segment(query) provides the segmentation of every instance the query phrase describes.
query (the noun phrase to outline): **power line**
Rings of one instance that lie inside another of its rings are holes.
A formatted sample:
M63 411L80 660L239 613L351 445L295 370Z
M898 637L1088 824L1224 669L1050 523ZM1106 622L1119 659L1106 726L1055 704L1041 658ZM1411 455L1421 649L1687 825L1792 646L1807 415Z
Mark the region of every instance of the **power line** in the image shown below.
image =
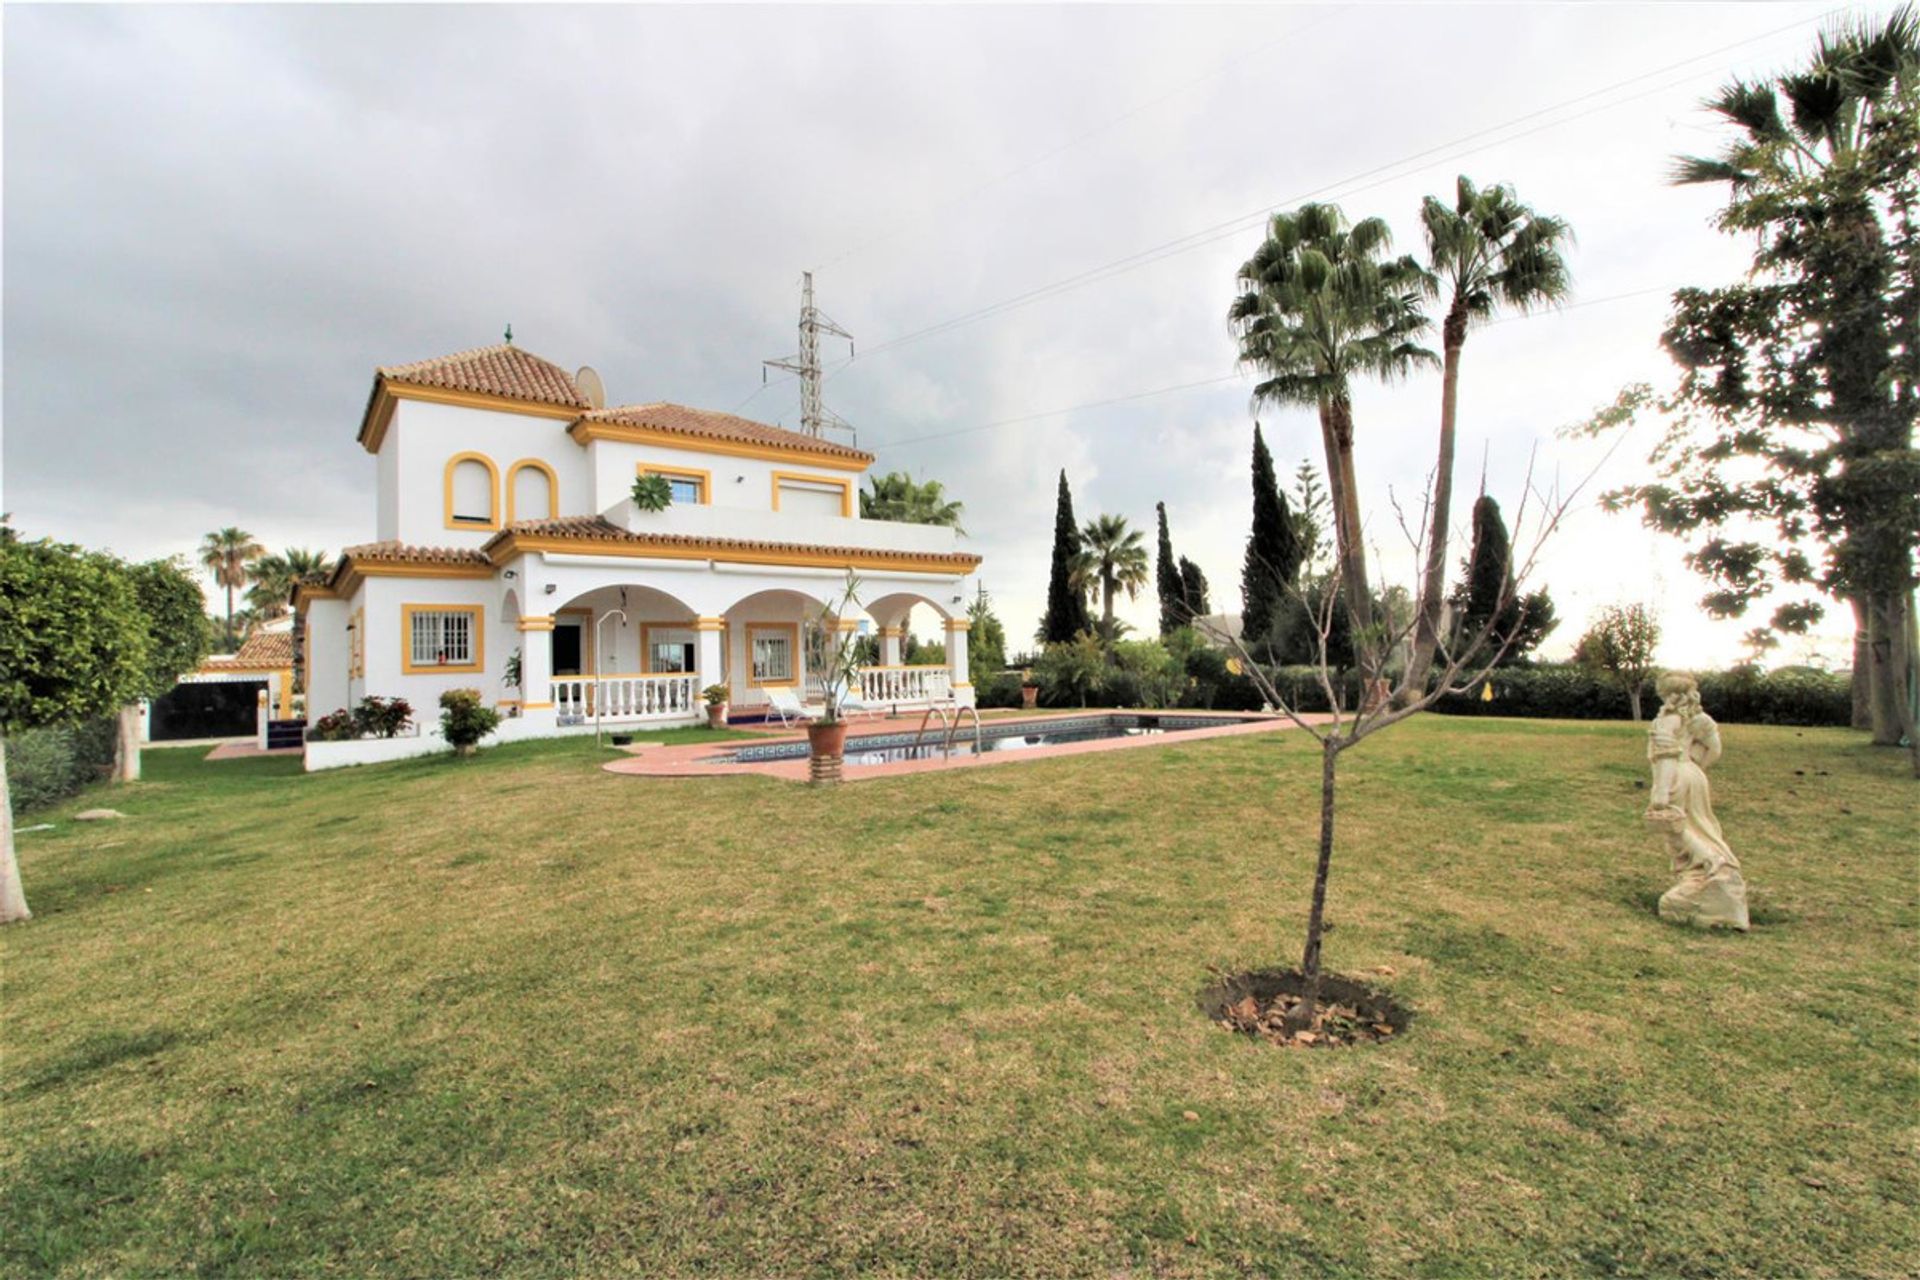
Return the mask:
M1237 370L1223 376L1169 385L1099 400L893 441L880 442L871 446L876 452L976 433L1097 408L1112 406L1243 379L1248 375ZM1497 324L1554 317L1569 311L1631 299L1668 291L1665 286L1656 286L1586 300L1544 311L1505 316L1489 323Z
M1062 279L884 341L868 349L868 357L1109 278L1218 241L1257 225L1277 210L1300 201L1338 192L1348 196L1408 175L1389 172L1579 104L1808 25L1844 11L1835 9L1633 76L1411 154L1251 212L1147 248ZM1452 154L1448 159L1456 159L1676 88L1678 80L1568 116ZM1381 174L1389 175L1365 187L1351 185ZM827 375L834 376L853 362L839 361Z

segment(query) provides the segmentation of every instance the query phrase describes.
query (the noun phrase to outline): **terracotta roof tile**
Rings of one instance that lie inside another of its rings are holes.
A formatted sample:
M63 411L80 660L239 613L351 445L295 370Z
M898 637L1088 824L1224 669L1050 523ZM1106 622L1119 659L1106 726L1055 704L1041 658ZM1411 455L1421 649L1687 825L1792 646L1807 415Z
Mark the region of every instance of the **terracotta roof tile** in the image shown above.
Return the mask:
M408 364L380 367L376 371L379 376L395 382L501 396L512 399L584 409L591 408L570 374L555 364L512 345L503 343Z
M466 548L434 547L405 544L395 540L345 547L341 554L340 561L353 560L367 562L441 563L451 565L491 564L488 558L481 550Z
M202 665L202 670L243 669L282 669L292 665L293 653L292 635L290 631L257 631L249 635L234 655L207 659Z
M964 552L931 552L831 546L812 544L661 533L634 533L597 516L576 516L548 520L522 521L506 526L493 541L515 534L566 538L613 543L630 543L645 547L699 546L743 551L810 553L846 556L851 559L876 556L897 556L948 564L960 569L970 569L981 561L979 556Z
M733 414L662 402L614 407L583 413L581 421L637 426L698 438L739 441L795 449L871 463L875 456L851 446L743 418Z

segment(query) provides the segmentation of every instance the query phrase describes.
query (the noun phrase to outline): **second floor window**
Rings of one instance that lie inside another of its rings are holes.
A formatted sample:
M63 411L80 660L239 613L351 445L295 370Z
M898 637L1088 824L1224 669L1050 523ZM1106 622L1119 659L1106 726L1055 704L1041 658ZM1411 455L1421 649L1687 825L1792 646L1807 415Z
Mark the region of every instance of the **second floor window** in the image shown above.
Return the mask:
M676 476L667 476L674 503L684 505L697 505L705 502L704 482L696 478Z

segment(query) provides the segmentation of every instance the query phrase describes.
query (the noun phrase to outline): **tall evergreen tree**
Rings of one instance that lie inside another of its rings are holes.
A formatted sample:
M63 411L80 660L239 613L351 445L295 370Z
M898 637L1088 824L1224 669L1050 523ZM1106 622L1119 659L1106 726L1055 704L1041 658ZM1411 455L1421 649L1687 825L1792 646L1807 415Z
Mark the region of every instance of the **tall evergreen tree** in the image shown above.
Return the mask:
M1256 422L1252 463L1253 509L1252 527L1246 548L1242 580L1243 612L1243 636L1257 654L1270 640L1275 621L1283 610L1289 589L1296 585L1300 566L1301 550L1297 526L1279 489L1271 455Z
M1209 596L1209 585L1205 576L1197 564L1184 556L1179 558L1178 567L1181 586L1183 625L1194 618L1206 616L1212 612Z
M1047 608L1041 624L1040 639L1045 644L1070 642L1078 635L1093 629L1082 585L1076 574L1076 567L1082 548L1081 537L1074 515L1068 482L1063 468L1059 480L1055 531Z
M1156 584L1160 610L1160 634L1164 637L1191 621L1191 612L1183 591L1182 572L1174 557L1164 501L1156 504L1158 519L1158 541L1156 561Z
M1557 614L1545 587L1524 596L1516 595L1509 533L1497 501L1483 494L1473 506L1473 542L1465 580L1456 586L1452 599L1456 610L1455 635L1463 643L1493 620L1486 644L1488 657L1504 644L1508 647L1498 662L1503 666L1522 661L1558 623Z

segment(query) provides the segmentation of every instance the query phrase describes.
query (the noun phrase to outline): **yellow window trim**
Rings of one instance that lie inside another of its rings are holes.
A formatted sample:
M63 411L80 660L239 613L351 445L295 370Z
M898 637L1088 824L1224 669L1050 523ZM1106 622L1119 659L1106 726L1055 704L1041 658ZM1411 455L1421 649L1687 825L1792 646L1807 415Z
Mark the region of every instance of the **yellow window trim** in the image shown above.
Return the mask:
M443 508L444 527L456 530L498 530L500 526L500 472L494 461L487 454L471 451L462 451L449 458L443 472L444 503ZM475 460L486 467L489 478L489 506L486 520L456 519L454 512L454 474L461 463Z
M455 604L402 604L401 611L402 674L480 674L484 672L484 639L485 607L481 605ZM413 660L412 637L412 623L414 615L421 612L462 612L470 615L473 656L473 662L466 664L415 664Z
M636 463L636 478L653 473L671 479L695 480L699 483L701 496L698 505L711 505L713 500L712 476L709 470L668 466L647 462Z
M350 621L352 632L349 659L349 679L365 678L365 611L364 607L351 614Z
M842 517L852 517L854 504L853 483L851 478L775 470L771 474L772 498L772 509L777 512L781 507L781 487L784 482L797 482L839 488L841 495Z
M697 618L686 622L662 622L658 623L642 622L641 627L641 675L668 674L697 674L698 648L697 633L699 629ZM696 669L690 673L655 673L652 668L652 632L679 630L695 633Z
M504 486L505 524L512 524L518 519L556 519L559 515L559 481L554 468L543 460L532 458L526 458L514 462L508 469ZM520 514L516 512L516 475L523 469L534 469L544 473L548 482L548 510L544 515Z
M744 652L744 664L748 686L757 688L795 686L799 684L801 668L801 655L799 638L800 624L780 622L749 622L744 624L746 628L746 642ZM753 678L753 645L755 632L778 632L786 635L790 641L790 658L795 675L789 678L763 681Z

